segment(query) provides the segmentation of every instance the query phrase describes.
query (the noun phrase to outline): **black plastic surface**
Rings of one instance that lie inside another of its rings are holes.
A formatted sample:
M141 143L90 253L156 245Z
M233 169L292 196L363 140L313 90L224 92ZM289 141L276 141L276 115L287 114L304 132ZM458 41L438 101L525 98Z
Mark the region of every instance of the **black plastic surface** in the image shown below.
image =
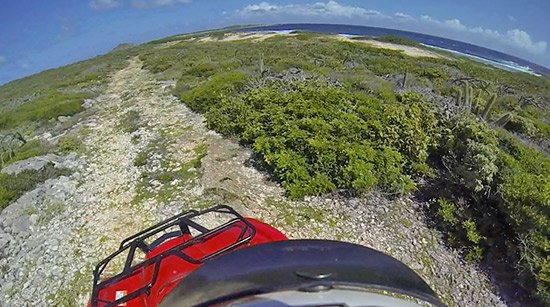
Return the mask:
M290 240L268 243L237 250L207 262L183 280L165 298L160 306L194 306L209 305L261 293L267 293L284 290L307 289L334 287L353 287L382 289L415 297L438 306L443 306L429 286L413 271L401 262L385 254L363 246L343 242L319 240Z

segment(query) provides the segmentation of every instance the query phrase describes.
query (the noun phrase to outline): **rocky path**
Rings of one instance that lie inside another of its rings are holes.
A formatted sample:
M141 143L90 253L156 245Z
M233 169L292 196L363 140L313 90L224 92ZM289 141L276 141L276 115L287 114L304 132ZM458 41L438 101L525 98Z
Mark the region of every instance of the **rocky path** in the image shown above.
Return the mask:
M493 292L485 276L472 266L462 263L456 253L445 248L438 233L426 227L418 208L423 205L407 199L388 200L375 191L365 198L353 199L337 197L309 198L302 202L291 202L286 199L280 186L268 180L266 175L249 166L250 152L206 129L201 116L192 112L168 92L170 84L156 81L151 74L141 68L142 63L137 59L131 59L127 67L113 75L107 91L95 100L89 110L91 114L66 132L83 140L83 148L73 160L73 175L48 181L22 197L0 213L0 306L76 306L85 304L90 291L92 267L101 259L115 250L122 239L162 219L189 208L204 208L219 202L228 203L244 214L259 218L278 227L291 238L322 238L343 240L366 245L385 252L399 259L419 273L448 304L462 306L499 306L503 304Z

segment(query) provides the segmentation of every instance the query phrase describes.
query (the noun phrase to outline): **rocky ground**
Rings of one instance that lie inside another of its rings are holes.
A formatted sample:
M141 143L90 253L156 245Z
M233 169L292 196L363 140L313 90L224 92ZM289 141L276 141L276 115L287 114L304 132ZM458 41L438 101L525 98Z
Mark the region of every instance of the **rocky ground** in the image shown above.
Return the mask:
M171 83L156 81L153 75L142 69L140 60L131 59L127 67L113 75L107 89L102 95L86 104L87 110L72 127L62 134L73 136L83 142L82 148L65 157L51 156L43 158L62 167L72 169L72 175L49 180L27 193L0 213L0 306L69 306L85 304L90 292L93 265L116 249L121 240L153 223L189 208L205 208L216 203L228 203L243 213L275 225L291 238L321 238L342 240L362 244L387 253L407 264L425 279L447 304L461 306L502 306L502 301L495 293L486 276L473 266L462 262L457 252L446 248L439 233L427 227L421 212L422 204L406 198L389 200L377 191L363 198L348 198L340 196L312 197L300 202L291 202L284 197L281 187L251 165L249 151L207 129L201 116L192 112L170 94ZM60 136L44 135L52 142ZM28 161L18 166L37 165Z

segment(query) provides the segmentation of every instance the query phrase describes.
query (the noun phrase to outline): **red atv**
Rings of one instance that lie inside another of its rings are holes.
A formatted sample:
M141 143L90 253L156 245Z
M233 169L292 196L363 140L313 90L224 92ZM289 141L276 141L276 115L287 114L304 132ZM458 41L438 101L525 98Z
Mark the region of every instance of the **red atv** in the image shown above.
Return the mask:
M366 247L343 242L319 240L288 240L286 236L271 226L251 218L244 218L229 206L221 205L202 211L192 210L175 216L126 239L121 244L119 250L99 263L95 269L92 295L89 305L95 307L132 306L335 306L418 306L419 302L440 306L444 306L427 284L415 273L405 265L391 257ZM208 215L227 220L213 228L207 228L199 222ZM110 273L108 278L104 277L108 267L118 264L120 271Z

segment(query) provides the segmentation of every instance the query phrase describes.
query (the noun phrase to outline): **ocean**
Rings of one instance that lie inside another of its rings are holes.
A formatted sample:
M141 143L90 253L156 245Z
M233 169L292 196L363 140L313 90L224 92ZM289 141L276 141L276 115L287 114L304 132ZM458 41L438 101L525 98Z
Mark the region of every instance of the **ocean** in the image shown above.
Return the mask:
M517 57L483 47L467 43L449 39L430 35L406 31L391 29L374 27L349 25L325 24L278 24L276 25L269 25L248 27L240 30L245 32L262 31L290 31L295 30L337 34L342 34L358 36L379 36L394 35L408 38L426 46L451 52L455 54L467 57L477 61L510 71L524 72L535 75L545 75L550 76L550 69Z

